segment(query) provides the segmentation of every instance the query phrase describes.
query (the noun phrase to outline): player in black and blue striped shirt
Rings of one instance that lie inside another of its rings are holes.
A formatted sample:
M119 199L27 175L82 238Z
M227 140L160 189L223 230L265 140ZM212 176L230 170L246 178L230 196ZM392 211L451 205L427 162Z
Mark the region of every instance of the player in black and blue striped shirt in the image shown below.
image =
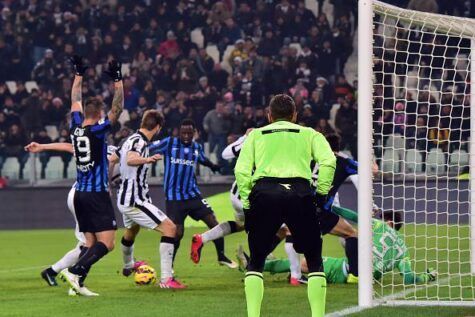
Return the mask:
M220 168L209 160L205 155L202 146L193 140L195 132L195 124L192 120L186 119L180 124L179 138L173 137L169 137L151 144L149 148L151 155L158 153L163 156L165 174L164 179L164 188L166 200L166 214L173 221L177 227L175 255L177 251L184 232L184 224L185 220L188 215L195 220L202 220L210 228L219 224L213 211L205 199L202 198L201 193L198 187L195 174L195 167L197 163L209 167L213 172L217 172ZM231 268L237 268L237 265L226 257L224 253L224 238L214 240L218 255L218 262Z
M114 81L114 95L111 109L106 118L103 118L104 110L104 105L101 99L94 97L88 98L82 105L82 78L87 68L80 56L74 56L71 61L75 71L75 75L71 93L71 123L70 132L77 168L77 176L74 199L74 207L80 232L84 233L86 240L85 246L82 248L79 260L74 266L61 271L60 276L68 282L75 292L87 296L97 296L97 294L89 291L83 287L83 282L92 265L98 261L113 249L117 226L108 187L108 167L106 134L113 123L117 121L122 111L124 98L121 69L121 64L114 60L110 62L106 72Z

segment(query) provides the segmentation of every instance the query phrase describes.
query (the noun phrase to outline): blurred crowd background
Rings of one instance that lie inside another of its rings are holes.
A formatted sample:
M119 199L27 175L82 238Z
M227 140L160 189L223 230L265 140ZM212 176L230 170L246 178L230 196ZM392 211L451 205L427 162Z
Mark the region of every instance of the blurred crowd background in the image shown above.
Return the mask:
M124 63L125 111L110 135L109 143L116 145L139 126L141 115L146 109L158 109L164 114L165 126L160 136L177 135L177 128L183 118L192 118L198 126L199 140L222 168L222 174L232 174L232 162L223 161L219 154L226 145L234 141L249 128L267 125L266 106L271 96L278 93L288 93L294 97L299 111L298 123L315 129L325 134L336 133L341 137L343 150L356 158L357 83L355 65L349 65L348 60L355 55L354 36L357 23L357 0L321 0L315 1L265 0L252 1L232 0L217 1L197 0L180 1L128 0L101 1L97 0L0 0L0 172L8 158L14 158L18 166L18 178L24 178L24 168L30 157L22 148L28 141L47 142L69 142L68 115L73 74L66 59L73 54L83 55L90 66L84 77L83 96L99 96L110 106L113 92L112 83L102 73L103 66L114 57ZM464 0L421 0L401 1L393 0L384 2L425 11L464 16L474 16L475 6ZM52 154L43 152L39 157L40 178L48 178L47 170ZM62 154L55 159L62 162L61 177L69 177L71 155Z

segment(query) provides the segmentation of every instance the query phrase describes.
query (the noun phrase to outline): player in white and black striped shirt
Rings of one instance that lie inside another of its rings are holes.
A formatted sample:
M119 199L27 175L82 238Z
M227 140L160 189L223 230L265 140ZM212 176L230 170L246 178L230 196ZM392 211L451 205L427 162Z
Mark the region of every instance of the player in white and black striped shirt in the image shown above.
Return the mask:
M175 238L176 234L176 226L161 210L154 206L148 193L148 171L151 164L162 158L160 155L149 156L148 143L160 130L163 124L163 119L157 110L149 110L144 113L140 129L125 140L118 151L115 162L120 161L121 184L117 197L118 208L123 216L125 231L121 241L124 264L123 275L128 276L134 271L133 243L141 227L155 230L162 233L160 245L161 273L160 286L164 288L185 288L183 284L174 279L172 268Z

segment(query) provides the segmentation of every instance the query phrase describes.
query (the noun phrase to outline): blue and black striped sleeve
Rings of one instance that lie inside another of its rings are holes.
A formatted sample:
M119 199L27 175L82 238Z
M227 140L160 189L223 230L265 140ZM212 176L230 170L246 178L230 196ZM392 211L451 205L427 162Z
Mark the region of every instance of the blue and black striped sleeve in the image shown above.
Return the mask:
M149 150L151 155L157 154L158 153L164 155L165 155L166 150L170 141L170 137L168 137L162 140L155 141L149 144Z
M71 112L71 119L70 128L76 127L77 126L81 126L83 121L83 115L82 113L78 111L73 111L75 112Z
M206 165L207 162L209 162L209 160L205 155L203 148L200 144L197 144L198 156L198 162L201 164Z
M105 118L106 119L101 119L98 123L91 127L91 132L95 134L95 135L99 137L103 137L105 134L105 133L109 131L111 127L111 123L110 123L109 119Z

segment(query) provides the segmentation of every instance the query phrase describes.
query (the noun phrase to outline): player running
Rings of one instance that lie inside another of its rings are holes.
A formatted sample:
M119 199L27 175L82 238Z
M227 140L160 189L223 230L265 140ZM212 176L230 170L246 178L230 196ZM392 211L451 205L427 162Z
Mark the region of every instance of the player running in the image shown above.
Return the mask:
M150 164L154 163L162 157L158 154L150 156L148 145L151 140L160 130L163 125L163 119L157 110L149 110L144 113L141 124L140 129L125 140L111 162L111 165L120 160L121 185L117 197L117 205L123 216L125 230L121 241L124 264L123 274L128 277L134 270L135 263L133 255L134 242L141 227L154 230L162 233L160 245L161 277L159 285L163 288L181 289L186 287L173 277L172 267L176 229L175 224L159 209L153 205L149 195L148 178Z
M86 243L85 235L79 231L79 226L77 222L76 215L74 208L74 199L76 182L74 183L68 194L67 203L68 209L71 213L75 221L75 236L78 241L76 247L66 253L60 260L41 272L41 276L49 286L57 286L56 277L60 271L73 265L77 262L82 249ZM25 150L31 153L37 153L45 151L53 151L74 153L73 147L71 143L57 143L41 144L34 142L32 142L25 147ZM107 146L107 153L108 159L116 150L116 146ZM117 178L118 170L114 170L113 179ZM87 292L87 290L83 285L83 292ZM73 291L71 295L76 293Z
M416 274L412 269L411 262L407 248L404 241L398 233L403 224L401 220L401 213L387 210L382 214L384 221L379 219L373 219L372 223L373 231L373 275L375 279L380 280L383 274L394 270L398 270L403 278L404 284L421 284L435 281L437 277L437 272L431 268L424 273ZM348 282L349 269L348 258L323 257L323 262L324 270L328 283L341 284ZM284 258L279 260L267 260L263 270L272 274L290 272L290 262ZM358 217L357 213L349 209L333 206L332 211L344 218L348 220L356 223ZM240 249L238 256L238 261L241 268L245 268L249 257ZM307 272L307 266L304 258L301 265L303 272Z
M89 271L92 266L114 248L115 233L117 226L109 192L106 135L112 124L117 121L123 109L124 98L121 68L121 63L113 60L109 63L107 73L114 82L114 95L110 112L105 119L101 117L104 105L100 99L93 97L86 99L83 110L81 92L83 75L87 67L80 56L75 55L71 60L75 73L71 94L71 124L70 133L76 161L77 177L74 200L74 206L79 227L79 231L84 233L87 242L82 249L78 262L73 266L60 272L60 277L66 281L77 293L87 296L94 296L98 294L82 292L82 286Z
M168 137L160 141L153 142L150 146L150 153L158 153L164 156L164 168L165 172L164 187L166 202L166 212L169 218L174 222L177 227L176 243L174 251L176 256L179 245L184 233L184 225L185 219L188 215L195 220L202 220L210 229L218 225L215 215L213 211L205 199L202 198L196 181L195 172L195 168L196 162L208 167L214 172L219 171L219 167L206 158L202 146L198 143L192 140L195 133L195 124L191 119L186 119L180 124L179 134L179 138L173 137ZM224 250L224 238L214 240L217 252L219 265L224 265L230 268L237 268L237 264L226 257Z

